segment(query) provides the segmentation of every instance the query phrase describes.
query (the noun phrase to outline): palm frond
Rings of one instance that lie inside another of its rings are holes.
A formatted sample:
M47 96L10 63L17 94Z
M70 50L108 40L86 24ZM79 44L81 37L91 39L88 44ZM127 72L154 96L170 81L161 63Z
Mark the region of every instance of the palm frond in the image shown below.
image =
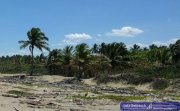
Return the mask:
M26 48L29 44L30 46L30 42L28 41L18 41L19 44L21 44L20 49Z

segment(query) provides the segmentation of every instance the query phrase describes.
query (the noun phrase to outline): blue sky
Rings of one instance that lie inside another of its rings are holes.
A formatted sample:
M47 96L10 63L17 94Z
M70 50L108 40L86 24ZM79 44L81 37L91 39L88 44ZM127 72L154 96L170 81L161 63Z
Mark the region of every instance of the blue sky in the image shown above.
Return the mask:
M83 42L85 42L89 44L105 42L107 43L116 41L117 42L122 42L126 43L128 47L136 43L142 46L146 46L153 43L160 44L167 44L171 43L180 38L180 0L1 0L0 3L0 55L25 54L29 54L28 49L20 50L19 47L18 40L27 40L26 32L33 27L39 27L49 38L49 44L51 49L56 48L63 48L64 45L70 44L74 45Z

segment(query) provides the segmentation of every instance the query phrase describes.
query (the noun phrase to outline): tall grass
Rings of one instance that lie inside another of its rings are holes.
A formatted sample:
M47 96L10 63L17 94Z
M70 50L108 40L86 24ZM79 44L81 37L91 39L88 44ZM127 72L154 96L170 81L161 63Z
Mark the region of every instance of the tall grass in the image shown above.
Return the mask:
M16 64L12 63L14 64L8 63L2 63L4 64L0 64L0 73L9 74L22 73L29 74L31 69L31 65L29 64ZM46 67L44 66L46 65L39 64L35 64L34 73L36 75L44 74L48 74L48 71Z

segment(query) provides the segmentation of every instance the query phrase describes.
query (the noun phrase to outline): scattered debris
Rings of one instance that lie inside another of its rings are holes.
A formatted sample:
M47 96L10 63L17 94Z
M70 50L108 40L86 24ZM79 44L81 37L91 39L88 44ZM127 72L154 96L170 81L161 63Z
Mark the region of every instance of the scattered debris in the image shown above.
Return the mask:
M6 97L10 97L17 98L20 96L13 94L2 94L2 96Z
M17 108L13 107L15 111L19 111Z
M33 76L6 76L0 78L0 82L5 82L2 84L10 84L8 83L18 84L18 88L17 86L13 86L12 89L4 91L2 95L4 97L13 97L10 99L18 98L18 103L21 105L25 105L29 108L32 109L31 108L37 111L41 111L44 109L56 111L87 111L86 109L90 107L102 107L98 109L104 111L111 110L113 109L109 109L102 106L106 105L116 106L119 105L119 101L144 101L147 97L149 102L150 101L163 101L172 100L172 98L168 98L170 94L174 94L174 92L169 92L167 93L161 92L141 91L134 88L120 88L110 87L98 85L89 85L85 84L81 81L80 81L75 78L70 78L57 82L49 82L42 79L37 79L37 77ZM179 95L175 94L174 99L179 98ZM15 106L14 109L15 111L19 111L23 109L17 109ZM27 90L27 88L34 89L32 90ZM69 106L73 106L73 108L71 107ZM179 81L175 81L178 82L179 84ZM167 95L167 97L164 96Z

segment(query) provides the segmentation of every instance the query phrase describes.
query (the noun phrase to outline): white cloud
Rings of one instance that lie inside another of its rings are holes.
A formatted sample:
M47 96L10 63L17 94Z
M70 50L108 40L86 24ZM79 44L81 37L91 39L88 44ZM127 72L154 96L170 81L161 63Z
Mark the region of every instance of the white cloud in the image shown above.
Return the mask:
M80 33L82 34L76 33L72 34L65 35L65 39L63 41L64 43L69 44L77 44L84 41L92 38L91 36L85 33Z
M111 36L125 37L133 37L144 32L143 30L137 28L126 26L128 27L123 27L120 29L112 29L112 31L106 35Z
M152 42L152 44L154 44L158 46L165 45L163 46L167 46L174 43L178 40L178 38L175 38L171 39L165 42L157 41Z

